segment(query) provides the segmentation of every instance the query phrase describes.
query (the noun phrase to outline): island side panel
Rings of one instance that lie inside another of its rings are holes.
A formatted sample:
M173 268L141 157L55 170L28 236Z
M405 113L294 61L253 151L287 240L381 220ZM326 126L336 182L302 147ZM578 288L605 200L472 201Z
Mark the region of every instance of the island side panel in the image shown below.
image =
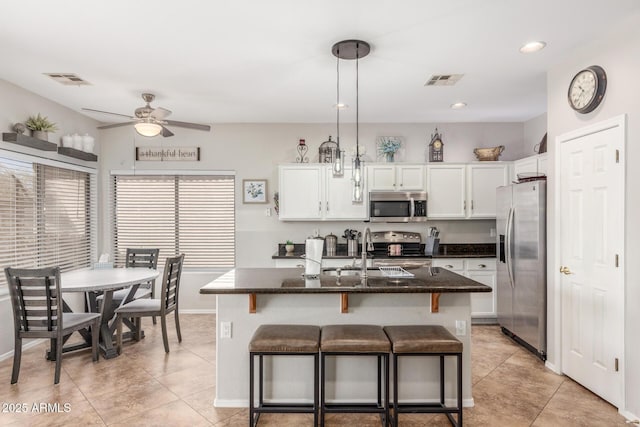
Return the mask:
M430 294L351 294L349 296L349 313L340 313L340 294L257 294L257 312L251 315L247 309L247 296L241 294L217 295L216 394L214 405L220 407L248 407L248 365L249 361L248 344L253 333L261 324L311 324L321 326L331 324L373 324L384 325L421 324L440 324L455 334L455 320L464 320L467 326L465 335L456 337L464 344L463 367L463 397L465 406L474 406L471 392L470 293L445 293L440 297L440 313L430 313ZM313 364L309 358L289 357L266 360L265 375L266 380L265 395L275 401L287 399L303 402L311 401ZM365 359L345 358L337 362L331 361L327 364L327 369L338 374L327 377L327 399L338 401L345 399L366 400L375 398L375 358ZM438 395L438 358L403 358L399 374L403 401L423 400L426 394L436 399ZM455 375L454 358L449 358L446 369L447 383L447 398L453 398ZM220 338L220 322L232 322L232 338Z

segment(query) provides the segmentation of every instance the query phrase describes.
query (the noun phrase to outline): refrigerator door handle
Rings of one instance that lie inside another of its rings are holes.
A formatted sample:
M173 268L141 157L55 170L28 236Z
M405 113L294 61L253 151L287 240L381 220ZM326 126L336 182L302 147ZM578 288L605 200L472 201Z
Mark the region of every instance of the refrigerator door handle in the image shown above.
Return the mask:
M511 207L508 216L506 225L505 236L506 258L506 265L510 282L512 289L514 289L515 285L513 275L512 262L511 243L512 239L513 223L513 219L515 212L515 208Z

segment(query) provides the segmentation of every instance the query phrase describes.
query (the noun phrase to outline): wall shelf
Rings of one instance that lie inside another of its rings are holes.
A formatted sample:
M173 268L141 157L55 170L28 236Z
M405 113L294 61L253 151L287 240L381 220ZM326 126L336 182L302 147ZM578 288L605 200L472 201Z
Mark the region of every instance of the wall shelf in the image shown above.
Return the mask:
M3 133L2 136L3 141L17 144L28 147L46 151L57 151L57 144L35 138L26 135L14 133Z
M68 147L58 147L57 150L59 154L87 161L97 161L97 155L72 148Z

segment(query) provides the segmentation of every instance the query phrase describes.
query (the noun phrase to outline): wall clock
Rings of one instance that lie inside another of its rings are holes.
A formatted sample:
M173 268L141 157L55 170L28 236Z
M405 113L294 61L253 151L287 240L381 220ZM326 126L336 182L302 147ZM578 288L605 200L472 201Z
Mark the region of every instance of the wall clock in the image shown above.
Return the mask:
M438 133L436 127L435 134L431 136L431 141L429 145L429 162L443 162L443 145L444 145L442 141L441 134Z
M584 114L591 112L600 104L605 94L607 83L607 79L606 74L603 68L599 66L593 65L577 73L572 80L569 86L568 93L568 101L571 107L579 113Z

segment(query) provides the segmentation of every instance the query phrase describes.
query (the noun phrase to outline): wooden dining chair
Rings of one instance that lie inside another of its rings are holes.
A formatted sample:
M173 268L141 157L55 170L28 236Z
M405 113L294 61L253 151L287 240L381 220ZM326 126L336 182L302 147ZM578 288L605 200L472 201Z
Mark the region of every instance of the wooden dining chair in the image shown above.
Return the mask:
M149 317L156 316L160 317L165 352L169 353L169 348L166 322L166 318L169 313L174 312L176 328L179 343L182 339L180 330L178 309L179 295L179 288L184 258L184 254L175 257L167 258L164 269L160 297L159 299L137 299L123 305L116 309L117 335L117 345L118 353L121 353L122 343L122 318L135 318L136 330L135 336L139 339L141 327L141 317Z
M98 345L100 314L94 313L77 313L63 312L63 301L61 296L60 277L60 271L58 267L51 268L29 269L4 268L9 288L14 318L15 343L13 367L11 383L15 384L18 380L21 360L22 338L47 338L51 340L51 351L55 350L55 370L54 385L59 383L61 367L62 349L66 337L75 331L90 327L92 338L92 354L94 363L98 360Z
M126 252L125 267L130 268L143 268L156 269L159 255L159 249L135 248L127 248ZM155 298L155 279L145 283L141 284L136 291L132 299L149 298ZM131 288L127 288L114 291L112 298L112 303L115 307L119 306L129 293ZM103 297L99 295L96 300L101 305ZM156 319L154 315L152 324L156 324Z

